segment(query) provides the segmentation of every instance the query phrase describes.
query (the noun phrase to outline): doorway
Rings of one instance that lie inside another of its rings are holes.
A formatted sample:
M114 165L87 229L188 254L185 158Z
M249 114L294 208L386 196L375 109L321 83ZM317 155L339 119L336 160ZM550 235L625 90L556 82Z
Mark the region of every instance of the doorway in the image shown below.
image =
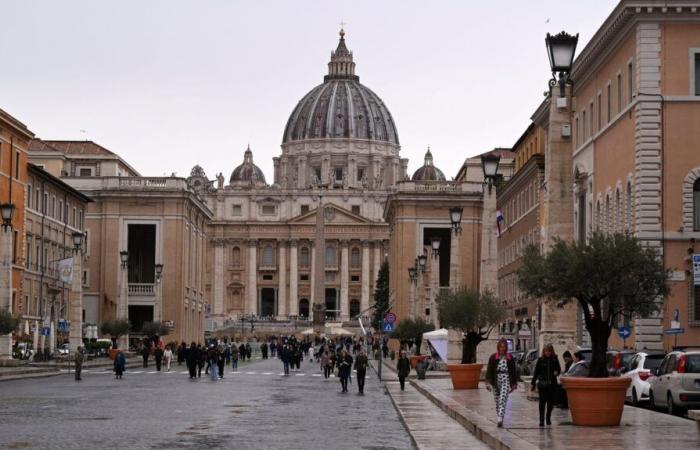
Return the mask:
M259 309L261 317L271 317L276 315L276 293L274 288L262 288L260 298L260 309Z

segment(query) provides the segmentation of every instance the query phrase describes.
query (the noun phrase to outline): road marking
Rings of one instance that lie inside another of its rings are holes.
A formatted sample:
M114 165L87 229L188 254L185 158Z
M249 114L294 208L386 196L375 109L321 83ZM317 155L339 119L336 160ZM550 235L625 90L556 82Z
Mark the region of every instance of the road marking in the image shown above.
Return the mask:
M256 375L258 373L256 372L246 372L246 374L252 375Z
M148 374L153 374L157 373L157 371L149 371Z
M141 374L144 372L142 371L135 371L130 373L134 374Z
M186 371L182 371L179 373L183 374L187 374L190 372Z
M305 374L303 373L296 373L295 376L305 376Z
M320 377L323 375L319 374L312 374L313 377Z
M263 372L262 375L273 375L273 373L269 372Z
M284 376L285 374L284 373L280 373L279 376Z

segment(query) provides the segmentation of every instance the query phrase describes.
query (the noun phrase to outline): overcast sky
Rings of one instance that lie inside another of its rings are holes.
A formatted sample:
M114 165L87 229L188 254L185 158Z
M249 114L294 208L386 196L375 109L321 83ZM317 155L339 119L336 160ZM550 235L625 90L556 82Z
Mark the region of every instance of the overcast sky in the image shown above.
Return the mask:
M410 157L409 172L420 166L427 146L432 148L436 165L452 178L465 158L501 146L510 147L526 128L532 113L542 99L550 75L544 40L546 32L580 32L579 51L617 4L617 0L503 1L316 0L242 1L225 0L175 1L57 1L3 0L0 29L0 107L26 124L38 137L48 139L91 139L119 154L144 175L178 174L186 177L195 163L203 166L210 179L222 171L227 179L234 167L242 162L244 148L249 142L256 162L272 180L272 157L279 154L284 126L295 105L310 89L323 81L331 51L336 48L341 20L345 21L346 41L353 53L360 81L379 95L390 110L398 129L403 157Z

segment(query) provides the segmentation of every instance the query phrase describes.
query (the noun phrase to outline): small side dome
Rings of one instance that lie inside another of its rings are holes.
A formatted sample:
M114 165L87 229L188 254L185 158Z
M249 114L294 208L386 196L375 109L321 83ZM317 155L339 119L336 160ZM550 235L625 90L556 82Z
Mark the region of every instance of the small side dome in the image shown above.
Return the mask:
M424 165L414 172L412 179L414 181L447 181L442 171L433 165L433 158L429 146L425 156Z
M235 186L251 185L260 186L266 185L264 174L260 168L253 163L253 155L249 145L244 154L244 159L243 163L234 169L230 178L230 185Z

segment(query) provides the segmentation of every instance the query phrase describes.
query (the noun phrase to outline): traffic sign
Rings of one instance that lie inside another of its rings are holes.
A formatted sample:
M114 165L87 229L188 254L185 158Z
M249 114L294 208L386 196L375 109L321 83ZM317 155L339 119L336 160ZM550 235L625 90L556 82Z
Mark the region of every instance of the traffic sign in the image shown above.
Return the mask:
M384 321L383 331L386 332L392 332L394 328L393 323L385 322Z
M665 330L664 329L664 333L668 335L674 335L686 333L684 328L670 328Z
M384 321L391 324L395 323L396 319L396 315L393 313L390 312L386 314L384 318Z
M618 335L624 340L625 340L630 337L631 333L631 331L629 327L625 326L622 326L618 328Z

